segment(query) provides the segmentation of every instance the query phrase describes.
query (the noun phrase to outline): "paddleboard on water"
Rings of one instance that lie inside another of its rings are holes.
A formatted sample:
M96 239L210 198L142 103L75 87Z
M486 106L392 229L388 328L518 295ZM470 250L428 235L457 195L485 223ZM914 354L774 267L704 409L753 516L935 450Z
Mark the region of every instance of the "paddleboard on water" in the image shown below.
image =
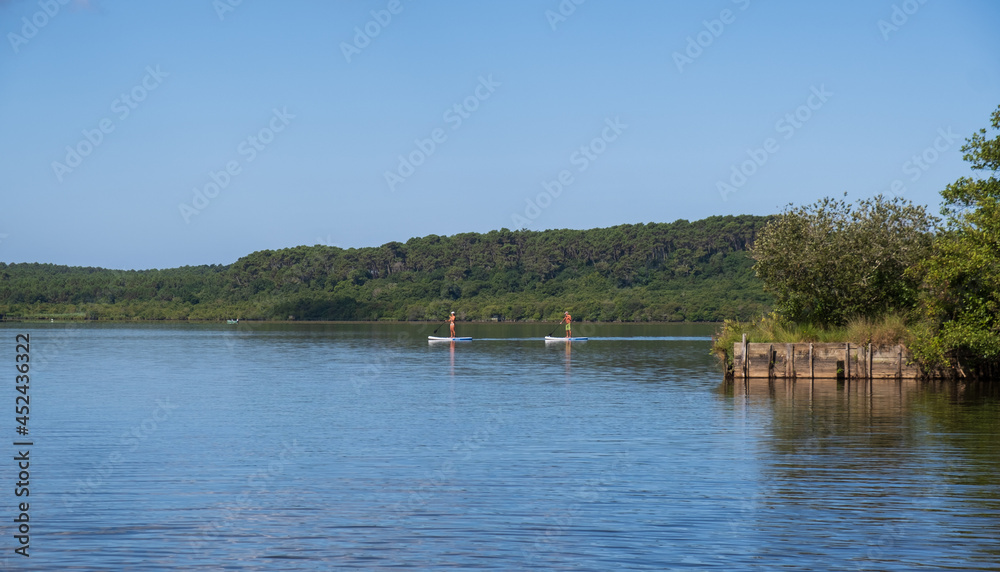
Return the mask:
M584 337L569 337L571 338L562 337L546 336L545 339L546 342L555 342L562 341L569 342L582 341L586 341L590 338Z
M472 341L473 337L444 337L428 336L428 341Z

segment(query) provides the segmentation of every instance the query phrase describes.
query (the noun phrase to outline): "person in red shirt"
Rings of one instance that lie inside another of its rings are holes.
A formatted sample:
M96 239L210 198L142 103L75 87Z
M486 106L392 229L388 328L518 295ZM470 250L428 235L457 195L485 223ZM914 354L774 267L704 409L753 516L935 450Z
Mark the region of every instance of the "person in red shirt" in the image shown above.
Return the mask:
M568 311L566 311L563 319L563 323L565 323L566 338L571 338L571 322L572 318Z
M454 311L452 311L449 319L450 333L450 337L456 337L455 330L455 323L456 317Z

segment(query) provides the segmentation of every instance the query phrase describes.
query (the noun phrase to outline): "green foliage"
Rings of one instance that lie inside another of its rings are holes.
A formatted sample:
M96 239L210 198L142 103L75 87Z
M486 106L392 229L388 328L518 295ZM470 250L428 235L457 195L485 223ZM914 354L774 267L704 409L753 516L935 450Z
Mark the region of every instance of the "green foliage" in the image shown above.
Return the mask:
M877 319L887 314L904 311L915 306L920 281L918 277L905 275L905 270L928 256L937 219L926 214L924 209L899 198L889 199L877 196L854 205L828 197L805 207L789 207L762 230L752 250L757 276L762 279L766 290L775 294L779 311L793 320L829 325L842 325L853 316Z
M748 318L769 310L772 301L753 274L747 250L768 218L749 216L725 216L690 222L626 225L594 230L500 231L417 238L370 248L348 249L317 245L255 252L227 266L200 266L162 270L122 271L37 264L0 264L0 314L24 317L46 312L83 312L87 319L171 319L218 320L229 318L281 320L440 320L454 309L463 320L557 320L567 308L580 321L718 321L728 317Z
M962 146L963 157L974 170L985 171L990 175L983 178L962 177L942 191L944 202L942 213L946 216L946 228L935 242L933 254L916 269L925 279L921 305L924 321L915 351L922 361L934 365L954 364L964 374L961 363L978 375L990 370L995 374L1000 351L1000 182L996 175L1000 165L1000 134L989 140L986 129L981 129ZM1000 106L991 116L993 129L1000 130Z

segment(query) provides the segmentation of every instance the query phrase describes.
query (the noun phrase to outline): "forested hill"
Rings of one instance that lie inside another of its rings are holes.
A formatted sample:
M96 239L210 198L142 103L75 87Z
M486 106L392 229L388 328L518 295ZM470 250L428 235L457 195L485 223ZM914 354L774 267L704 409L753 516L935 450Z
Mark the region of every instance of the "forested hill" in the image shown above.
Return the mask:
M770 310L771 302L752 272L747 249L768 218L752 216L718 216L694 222L652 223L586 230L502 231L425 237L360 249L318 246L258 251L229 264L157 270L125 271L40 264L0 264L0 313L8 318L155 319L217 320L226 318L294 320L440 320L453 310L464 320L551 320L568 309L576 319L588 321L720 321L725 318L747 318Z

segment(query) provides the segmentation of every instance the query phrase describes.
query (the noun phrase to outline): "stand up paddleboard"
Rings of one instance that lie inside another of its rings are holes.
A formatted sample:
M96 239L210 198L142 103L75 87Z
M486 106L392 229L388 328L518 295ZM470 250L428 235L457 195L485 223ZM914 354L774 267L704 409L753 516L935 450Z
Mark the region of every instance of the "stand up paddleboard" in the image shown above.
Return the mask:
M586 341L590 338L584 337L569 337L571 338L562 337L546 336L545 339L546 342L555 342L562 341L569 342L582 341Z
M446 337L428 336L428 341L472 341L473 337Z

